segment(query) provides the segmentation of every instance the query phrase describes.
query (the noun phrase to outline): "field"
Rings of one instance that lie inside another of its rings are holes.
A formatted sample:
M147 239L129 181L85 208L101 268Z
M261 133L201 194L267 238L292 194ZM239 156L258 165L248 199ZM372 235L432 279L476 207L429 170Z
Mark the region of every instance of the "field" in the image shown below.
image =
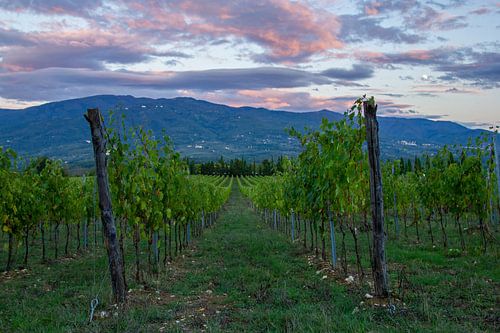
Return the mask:
M0 330L7 332L106 332L110 331L145 332L235 332L239 331L270 332L479 332L499 330L498 301L500 275L497 254L450 257L431 247L390 240L387 247L391 287L394 292L404 293L404 304L396 303L395 311L369 305L365 295L369 290L369 285L345 282L341 272L333 273L326 264L319 261L297 241L293 244L288 237L269 228L241 194L235 181L228 202L223 208L215 225L198 237L184 252L157 272L151 272L142 284L133 283L133 246L127 243L128 303L121 309L112 305L106 258L100 241L97 248L42 265L38 264L39 245L35 240L31 262L26 269L18 269L1 275ZM89 324L90 302L97 293L99 298L95 319ZM1 261L6 260L6 251L1 251ZM22 262L22 254L18 253L16 262ZM145 258L145 246L140 254ZM5 248L6 237L1 240ZM347 262L355 263L352 257Z
M0 150L0 218L2 229L0 259L6 263L1 278L0 328L4 331L103 332L198 332L373 332L470 332L497 331L499 327L499 208L494 143L487 136L466 147L443 148L435 155L378 162L374 127L376 106L373 97L367 101L357 100L352 109L365 107L365 119L360 112L346 113L343 120L331 123L324 119L318 131L288 131L301 142L302 152L295 158L284 157L258 166L243 160L219 161L201 165L182 158L168 137L158 138L144 128L108 128L105 148L99 112L91 109L86 116L91 124L96 155L96 176L68 177L60 161L38 158L24 165L13 150Z

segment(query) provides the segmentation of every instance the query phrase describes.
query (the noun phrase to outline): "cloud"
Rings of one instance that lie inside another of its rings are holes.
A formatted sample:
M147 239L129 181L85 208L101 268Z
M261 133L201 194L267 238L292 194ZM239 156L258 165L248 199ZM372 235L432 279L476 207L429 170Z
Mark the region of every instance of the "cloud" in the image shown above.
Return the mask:
M414 106L410 104L400 103L397 102L392 99L384 98L376 98L376 102L378 106L378 114L383 116L388 115L394 116L395 115L413 115L417 113L416 111L412 109ZM338 96L328 99L341 107L334 110L343 111L349 109L353 105L354 101L362 96L350 95L344 95L342 96ZM378 89L369 89L369 91L376 93L376 96L385 96L397 98L404 97L400 94L389 94L379 93Z
M356 57L360 60L369 62L380 65L388 64L397 65L411 65L418 66L424 65L428 66L433 65L444 65L446 64L464 60L471 51L468 49L461 49L451 48L426 49L418 49L395 53L369 52L357 52Z
M230 90L219 92L203 92L187 90L182 92L184 96L194 96L199 99L207 100L211 102L219 103L237 107L249 106L256 107L261 107L273 110L283 110L297 112L306 112L322 110L329 110L343 113L350 107L357 98L353 96L339 96L334 98L323 96L312 95L307 92L299 92L282 89L263 89L259 90L243 89L238 90Z
M491 125L492 125L491 122L473 121L460 121L462 122L457 122L467 127L471 128L475 128L490 129Z
M343 112L355 98L346 95L331 99L319 94L339 86L348 87L345 93L370 89L363 80L387 89L398 75L403 82L391 93L377 92L377 96L399 100L402 92L407 96L466 93L470 90L499 87L499 72L498 45L491 44L485 48L471 43L489 40L487 36L478 36L477 41L455 41L457 33L438 34L442 31L459 29L467 26L466 15L482 15L498 11L499 7L468 4L458 11L452 10L466 4L465 0L359 0L357 9L347 6L337 13L338 3L326 0L210 0L136 0L0 0L0 12L9 14L0 19L0 96L13 99L50 100L105 93L126 93L153 96L174 96L187 91L197 96L218 95L221 99L237 101L296 110L328 108ZM217 63L217 67L255 67L206 70L172 71L173 66L183 63L200 69ZM411 91L411 82L443 84L439 91ZM395 102L384 104L380 104L390 113L409 109ZM336 59L352 65L341 68ZM423 72L428 75L426 82L421 82L420 76ZM136 72L111 70L116 68L129 68ZM327 90L324 86L314 91L319 85L331 85ZM360 50L366 44L368 51Z
M410 75L400 75L399 78L400 80L404 81L415 80L413 79L415 78Z
M452 16L442 10L460 6L465 2L461 1L450 1L438 3L432 1L402 0L378 0L376 1L359 1L358 4L362 9L366 15L375 16L385 15L388 16L397 13L403 17L406 27L418 31L439 30L452 30L467 27L466 16Z
M29 46L33 44L34 43L28 39L22 32L16 30L10 29L4 29L0 27L0 47L3 47L15 45Z
M95 29L119 29L139 35L148 43L159 44L175 41L181 41L195 45L208 44L218 41L225 42L229 39L237 39L252 43L262 48L263 52L254 52L253 59L260 62L273 63L294 63L307 61L311 56L321 54L333 49L341 48L344 44L336 37L341 25L336 16L330 12L318 10L304 3L288 0L248 0L236 1L214 0L210 1L184 0L155 1L151 0L138 1L118 0L107 1L93 0L81 1L59 0L30 0L12 1L0 0L0 7L5 10L20 12L38 13L48 15L70 15L84 18L87 23Z
M496 88L500 87L500 54L493 52L486 52L482 53L474 53L474 62L454 64L444 64L435 68L439 71L446 73L442 76L439 78L446 81L454 81L458 79L470 81L475 85L485 88Z
M322 97L315 97L306 92L293 92L274 89L252 90L243 89L235 92L231 97L227 95L223 95L219 102L224 103L228 103L234 106L244 106L249 105L257 107L262 107L277 110L283 110L299 112L310 111L314 111L322 109L330 109L336 106L328 98Z
M22 33L12 30L0 30L0 35L7 35L7 46L3 48L0 67L13 71L26 71L54 67L77 68L102 69L105 63L114 63L129 64L147 61L153 56L162 54L157 52L152 48L141 43L141 38L136 35L130 34L120 30L81 29L79 30Z
M424 92L418 92L414 95L425 97L429 97L433 98L438 97L438 95L434 93Z
M416 113L416 111L412 109L414 105L402 103L398 103L394 101L386 99L377 99L378 109L378 114L382 116L387 115L411 115Z
M89 11L97 9L103 5L103 0L23 0L18 0L14 1L8 0L0 0L0 8L11 11L20 12L29 12L53 15L59 15L63 14L77 16L84 16L84 13L88 13Z
M406 33L403 29L395 27L384 27L380 25L381 21L382 20L364 15L343 15L339 17L341 24L340 38L345 42L351 43L364 42L368 39L372 40L375 39L386 42L414 44L425 41L425 37L416 34Z
M45 101L35 101L29 102L13 99L7 99L0 97L0 101L1 109L22 109L42 104Z
M425 85L417 85L412 87L412 91L420 95L424 96L428 96L433 97L438 95L436 94L477 94L480 92L476 89L464 88L459 88L451 86L444 84L427 84Z
M170 59L170 60L165 61L165 65L170 66L176 66L180 64L183 64L179 61L174 59Z
M479 15L484 15L488 14L492 12L492 9L484 7L483 7L476 9L469 12L470 14Z
M265 49L264 53L257 54L253 57L256 61L277 63L306 61L311 56L328 50L342 47L342 42L335 37L340 25L336 17L332 13L316 11L312 8L298 2L285 0L253 1L243 1L229 2L224 0L202 1L172 1L177 4L171 6L196 19L188 27L188 31L195 36L199 35L219 38L232 37L241 38L261 46Z
M257 91L251 90L240 90L234 95L234 99L239 101L235 105L234 102L228 102L232 105L240 106L247 105L260 106L272 109L280 109L292 111L306 111L329 110L339 112L343 112L349 109L360 96L348 95L344 95L332 97L320 96L312 96L308 93L304 92L292 92L274 89L266 89ZM404 110L413 106L411 105L397 103L391 100L383 99L377 100L379 106L380 114L392 113L395 109L398 113L409 112ZM221 102L227 101L227 97L223 97L224 101Z
M405 97L405 95L397 93L380 93L379 95L387 96L392 97L396 97L398 98Z
M423 7L416 12L412 20L408 21L408 26L409 26L415 29L424 30L453 30L466 27L468 25L465 20L467 18L464 16L452 16L446 13L436 11L436 10L430 7Z
M334 80L333 83L338 86L351 87L368 87L368 85L346 80Z
M378 106L378 115L383 116L413 116L418 115L416 111L410 108L415 107L410 104L398 103L390 99L383 99L377 98L376 102ZM356 99L361 96L348 95L343 96L339 96L329 99L338 105L337 110L342 112L350 108L353 104ZM388 97L401 97L397 94ZM378 95L384 95L383 93Z
M375 15L384 14L395 11L402 12L407 12L419 6L418 1L414 0L386 0L382 1L358 1L358 6L363 10L365 14L370 15Z
M481 48L462 47L464 48L446 48L413 50L397 53L363 52L357 52L356 57L360 60L380 66L391 64L415 66L426 66L433 69L431 70L444 73L436 79L447 81L454 81L461 80L468 81L472 84L486 88L494 88L500 86L500 55L498 52L486 50L475 50ZM422 75L421 80L430 80L437 82L432 75ZM400 80L410 79L410 77L400 76ZM498 46L494 43L493 48Z
M351 69L339 68L331 68L320 73L323 75L332 78L344 80L348 80L352 81L365 79L373 77L374 71L372 66L368 65L358 64L354 64Z
M84 69L52 68L37 70L29 72L8 72L0 73L0 96L7 98L29 100L50 100L76 97L94 94L99 94L103 91L110 93L123 93L124 89L128 91L135 90L145 90L158 92L185 89L204 91L261 89L272 88L288 88L307 87L313 85L322 85L331 83L330 79L319 74L293 69L269 67L260 67L258 68L232 69L218 69L198 71L170 72L147 72L143 73L122 71L107 71Z
M193 58L193 56L184 52L176 51L166 51L162 52L155 52L154 54L158 56L170 57L179 58Z
M432 120L439 120L445 118L449 116L448 114L436 115L422 114L418 117L420 118L424 118Z

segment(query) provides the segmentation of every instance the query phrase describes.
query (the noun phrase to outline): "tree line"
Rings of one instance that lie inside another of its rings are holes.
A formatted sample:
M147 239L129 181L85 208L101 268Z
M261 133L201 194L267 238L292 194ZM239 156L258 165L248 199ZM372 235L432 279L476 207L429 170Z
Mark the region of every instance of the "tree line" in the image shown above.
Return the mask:
M283 171L284 164L283 163L285 158L282 155L275 160L273 158L269 159L265 159L258 163L254 160L250 162L243 158L239 158L226 160L221 156L217 161L212 161L197 163L193 160L188 158L184 159L189 166L190 174L213 175L223 175L236 177L239 176L249 176L254 175L269 176Z

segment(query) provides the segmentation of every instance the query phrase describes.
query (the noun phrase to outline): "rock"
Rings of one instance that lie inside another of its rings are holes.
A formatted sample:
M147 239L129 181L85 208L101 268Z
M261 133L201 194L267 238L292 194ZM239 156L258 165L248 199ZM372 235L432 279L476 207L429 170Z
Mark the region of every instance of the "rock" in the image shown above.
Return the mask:
M351 276L348 276L345 280L346 282L350 284L354 282L354 280L355 280L353 276L349 275Z

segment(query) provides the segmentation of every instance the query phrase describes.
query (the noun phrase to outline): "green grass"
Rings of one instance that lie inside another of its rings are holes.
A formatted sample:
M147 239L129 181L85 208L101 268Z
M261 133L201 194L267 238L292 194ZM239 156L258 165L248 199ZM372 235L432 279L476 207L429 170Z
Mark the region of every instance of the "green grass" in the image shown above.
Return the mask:
M331 276L322 280L323 273L317 274L318 266L309 263L299 243L292 244L286 236L270 230L252 210L234 185L232 195L215 226L194 242L186 252L160 272L158 276L150 275L146 286L133 283L132 247L128 245L127 256L128 283L131 290L129 303L124 309L114 310L111 303L106 261L100 248L95 258L91 252L71 259L65 259L46 265L37 264L39 248L35 248L28 271L0 276L0 331L5 332L227 332L476 332L498 330L499 264L495 255L447 258L442 251L405 242L390 241L387 248L392 286L396 286L400 268L405 267L405 308L398 308L393 316L385 310L358 306L369 289L366 285L355 288L337 283ZM87 322L90 300L99 290L100 302L97 311L107 311L112 317ZM349 250L349 262L354 264L353 252ZM5 259L5 251L1 251L1 259Z

